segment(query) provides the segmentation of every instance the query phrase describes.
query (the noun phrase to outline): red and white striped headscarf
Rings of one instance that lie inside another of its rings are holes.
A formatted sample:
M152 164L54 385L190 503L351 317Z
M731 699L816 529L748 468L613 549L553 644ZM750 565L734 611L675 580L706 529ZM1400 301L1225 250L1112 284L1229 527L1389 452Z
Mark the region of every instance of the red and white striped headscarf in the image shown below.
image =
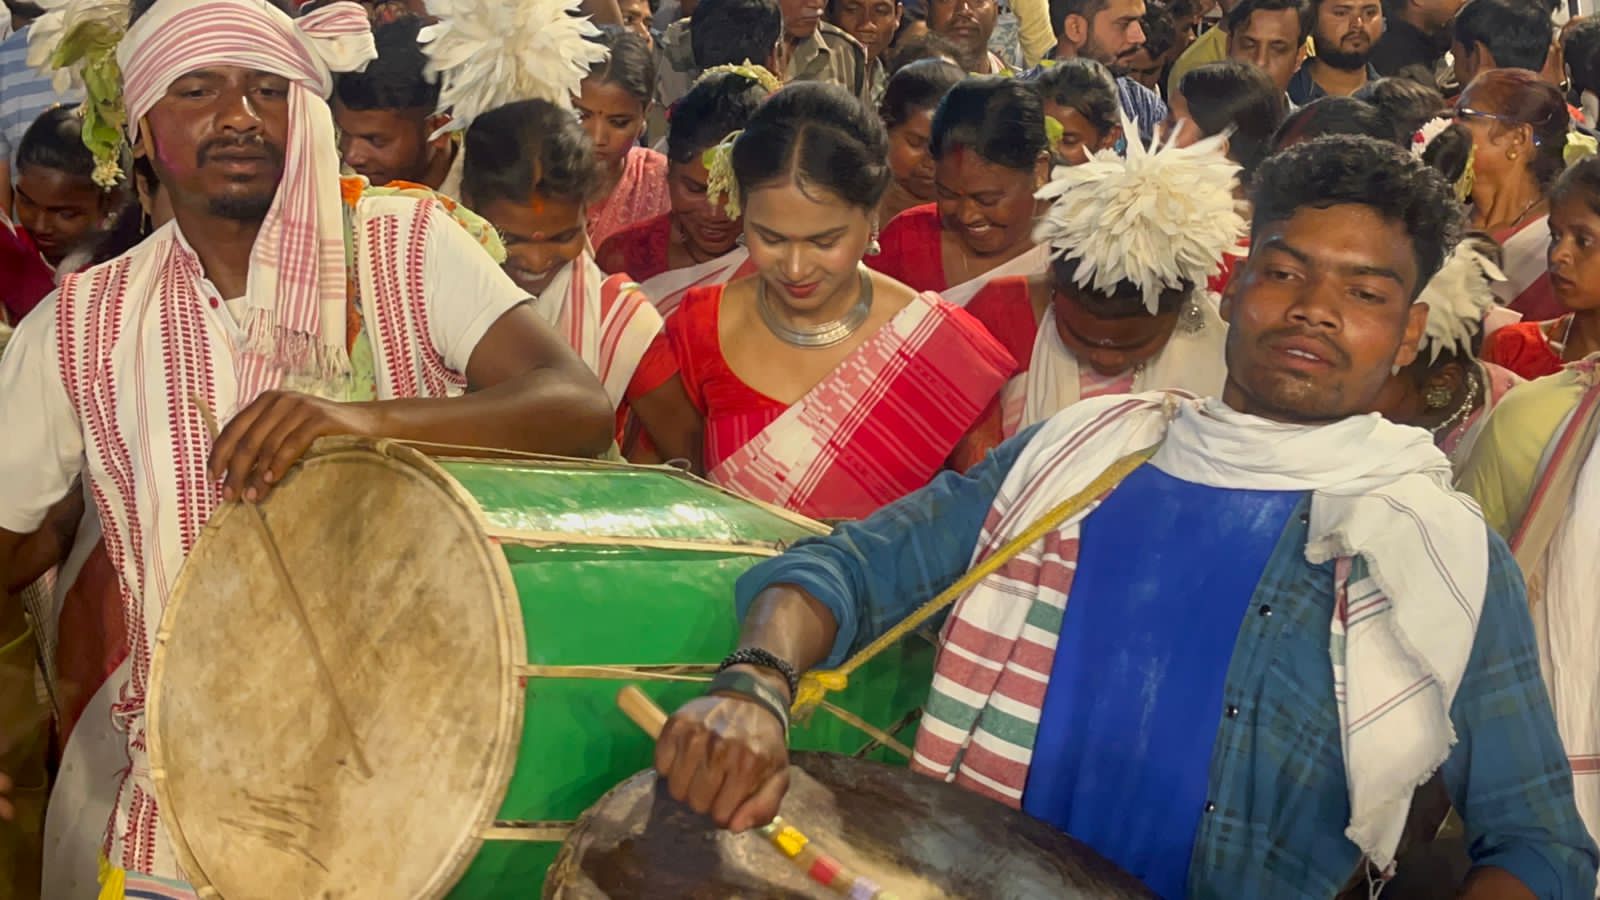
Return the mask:
M239 66L289 78L289 124L283 177L254 245L248 278L245 353L266 366L246 366L246 371L271 368L324 381L348 373L349 361L345 345L346 273L336 133L326 98L332 94L334 72L357 71L377 56L365 10L354 2L337 2L295 20L263 0L160 0L128 30L118 49L131 137L137 142L139 121L162 99L173 82L187 73L213 66Z

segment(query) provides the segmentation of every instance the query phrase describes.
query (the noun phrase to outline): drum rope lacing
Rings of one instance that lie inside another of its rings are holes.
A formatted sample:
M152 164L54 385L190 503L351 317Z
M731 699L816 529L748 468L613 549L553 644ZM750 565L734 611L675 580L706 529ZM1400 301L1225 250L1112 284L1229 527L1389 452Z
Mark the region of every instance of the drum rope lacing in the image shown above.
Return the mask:
M982 560L954 583L835 669L810 671L804 674L792 707L795 718L801 720L817 707L831 707L825 701L826 694L846 689L851 674L951 605L984 579L998 571L1008 561L1069 519L1091 506L1134 470L1151 458L1159 444L1125 455L1099 475L1085 488L1052 509L1016 537Z

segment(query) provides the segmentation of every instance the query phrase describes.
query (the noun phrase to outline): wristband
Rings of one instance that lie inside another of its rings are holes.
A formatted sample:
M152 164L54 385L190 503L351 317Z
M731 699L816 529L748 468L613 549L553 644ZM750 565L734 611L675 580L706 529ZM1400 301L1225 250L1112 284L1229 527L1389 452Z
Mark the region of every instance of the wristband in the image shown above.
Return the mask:
M789 729L789 717L787 708L775 690L759 678L747 672L723 671L715 676L709 686L708 693L729 693L753 700L775 716L779 721L786 737Z
M783 676L787 684L791 698L796 697L798 692L799 675L791 664L766 650L758 648L744 648L735 651L725 658L717 669L719 673L737 665L751 665L776 671Z

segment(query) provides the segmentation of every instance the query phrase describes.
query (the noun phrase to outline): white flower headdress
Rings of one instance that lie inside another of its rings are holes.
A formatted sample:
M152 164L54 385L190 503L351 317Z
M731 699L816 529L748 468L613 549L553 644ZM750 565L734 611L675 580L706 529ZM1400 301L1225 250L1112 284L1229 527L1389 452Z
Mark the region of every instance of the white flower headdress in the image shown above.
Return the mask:
M1428 316L1420 351L1429 353L1430 365L1447 351L1463 356L1471 356L1473 339L1481 330L1485 316L1497 304L1491 284L1507 280L1502 270L1480 250L1473 238L1466 238L1458 244L1422 291L1418 301L1428 305Z
M440 132L465 129L476 116L512 102L541 98L566 109L592 66L607 59L608 48L588 38L599 36L600 30L579 12L579 0L428 0L429 12L439 21L420 30L418 39L428 58L427 75L441 77L440 110L450 112L452 119Z
M130 16L130 0L38 0L45 13L34 21L29 31L27 65L51 76L53 90L60 95L76 89L85 92L85 100L77 111L82 120L83 142L93 153L96 163L92 176L94 182L108 191L121 181L126 113L123 102L121 73L115 52L127 29Z
M1225 133L1179 148L1170 140L1146 148L1132 124L1123 117L1128 150L1124 158L1109 150L1097 152L1085 164L1055 168L1052 181L1035 195L1053 202L1034 229L1034 240L1050 248L1052 257L1077 260L1076 284L1108 293L1123 281L1139 286L1146 308L1155 315L1163 291L1202 284L1218 270L1223 254L1245 234L1246 224L1233 193L1240 167L1225 156Z

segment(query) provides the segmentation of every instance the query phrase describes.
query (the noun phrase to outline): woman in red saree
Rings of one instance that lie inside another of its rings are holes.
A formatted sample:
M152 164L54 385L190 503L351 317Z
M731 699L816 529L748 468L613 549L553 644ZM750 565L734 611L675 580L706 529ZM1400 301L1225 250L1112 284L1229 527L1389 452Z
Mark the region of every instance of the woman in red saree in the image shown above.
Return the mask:
M607 274L626 274L639 283L664 317L674 311L689 288L720 284L749 273L748 254L737 242L741 226L738 216L729 216L723 206L707 197L708 177L704 154L743 126L770 94L754 76L735 71L717 71L703 76L675 107L667 135L667 178L671 211L618 232L599 247L595 262Z
M1501 328L1489 336L1483 348L1483 359L1508 369L1529 380L1556 373L1566 365L1600 351L1600 263L1592 249L1600 238L1600 158L1588 157L1571 168L1557 182L1551 193L1549 274L1554 293L1566 314L1544 321L1523 322Z
M976 321L930 292L919 293L860 264L871 238L871 218L890 177L885 161L887 140L881 123L839 86L807 81L786 87L760 108L731 148L731 169L745 209L744 234L757 273L724 286L693 290L667 324L667 334L688 399L705 422L701 460L709 478L735 491L819 518L858 518L926 484L946 466L973 463L998 436L967 438L1012 371L1014 361Z
M595 194L587 206L587 227L591 247L598 247L619 230L655 217L669 210L666 157L639 144L655 89L655 63L649 44L634 32L612 30L604 34L603 41L611 50L605 60L595 65L581 84L581 92L573 101L583 127L593 142L600 178Z
M936 203L908 209L883 228L880 253L867 257L868 266L917 290L938 292L955 305L964 305L989 279L1013 275L1030 276L1043 272L1048 259L1032 240L1033 224L1042 206L1032 195L1048 180L1051 158L1040 97L1031 87L1010 78L968 78L948 93L935 114L930 148L935 162Z

